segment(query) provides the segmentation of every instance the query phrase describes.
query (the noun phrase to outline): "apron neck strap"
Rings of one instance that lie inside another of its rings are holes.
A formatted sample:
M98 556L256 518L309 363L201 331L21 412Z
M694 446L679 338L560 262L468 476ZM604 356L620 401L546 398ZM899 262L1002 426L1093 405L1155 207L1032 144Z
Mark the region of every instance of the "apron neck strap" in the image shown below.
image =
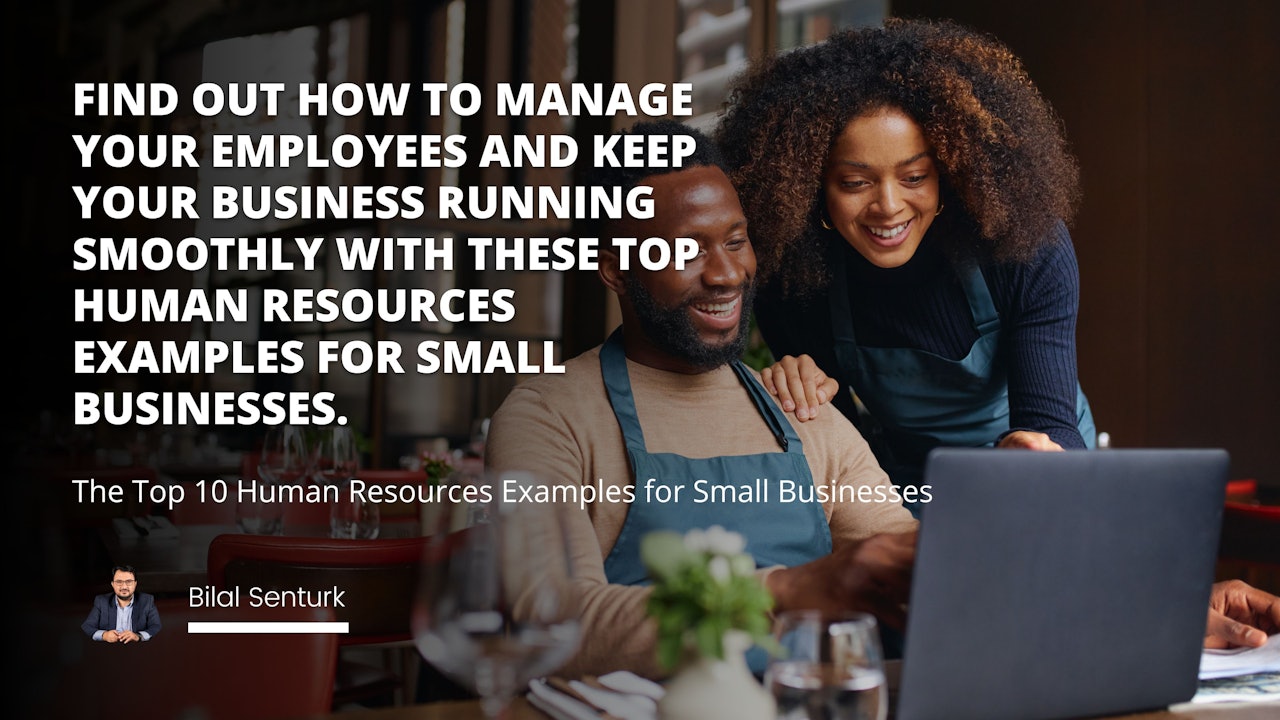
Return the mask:
M625 443L629 450L645 452L645 443L643 433L638 418L628 373L622 339L622 328L618 327L610 336L601 348L600 359L603 379L610 402L623 434Z
M828 301L833 337L833 348L839 364L844 372L857 372L859 361L856 338L853 325L844 247L836 247L831 254L830 268L833 274L831 285L828 290Z
M779 446L783 452L800 452L801 443L793 428L764 388L752 375L749 369L740 361L735 360L731 365L740 382L747 391L762 418L764 419Z
M643 432L637 413L628 373L622 339L622 328L612 333L600 350L600 357L602 376L611 405L620 426L627 449L647 453ZM733 361L731 366L739 381L746 390L757 410L766 423L783 452L801 452L802 445L793 428L760 384L740 361Z
M970 262L960 272L961 281L974 323L975 328L979 336L983 336L997 328L999 324L999 314L995 307L988 285L978 264Z

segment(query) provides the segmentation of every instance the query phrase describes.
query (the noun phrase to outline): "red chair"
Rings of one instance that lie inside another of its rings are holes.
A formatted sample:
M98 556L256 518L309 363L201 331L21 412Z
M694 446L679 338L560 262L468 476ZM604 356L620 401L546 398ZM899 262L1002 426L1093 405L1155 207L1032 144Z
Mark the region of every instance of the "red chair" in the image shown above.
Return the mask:
M67 718L127 717L139 720L171 720L175 718L201 718L205 720L265 720L286 717L320 716L330 712L339 636L329 633L261 634L189 634L186 625L192 621L334 621L333 611L319 608L190 608L184 601L157 603L164 629L150 641L126 646L91 641L78 629L82 613L69 617L62 635L44 641L57 641L63 650L63 664L48 704L37 716Z
M1228 500L1225 504L1219 550L1219 579L1238 577L1255 586L1273 593L1280 593L1280 506L1267 506Z
M266 589L345 589L344 607L334 609L338 620L350 623L350 632L338 638L342 648L381 645L383 650L401 650L401 673L389 671L385 656L382 669L347 660L339 661L333 695L334 707L399 691L405 701L410 701L417 655L411 643L410 612L417 587L419 563L431 538L356 540L281 536L223 535L215 538L209 548L208 570L210 582L219 589L259 587Z
M1240 502L1249 503L1256 497L1257 489L1257 484L1255 479L1240 479L1229 481L1226 486L1226 499L1230 502Z

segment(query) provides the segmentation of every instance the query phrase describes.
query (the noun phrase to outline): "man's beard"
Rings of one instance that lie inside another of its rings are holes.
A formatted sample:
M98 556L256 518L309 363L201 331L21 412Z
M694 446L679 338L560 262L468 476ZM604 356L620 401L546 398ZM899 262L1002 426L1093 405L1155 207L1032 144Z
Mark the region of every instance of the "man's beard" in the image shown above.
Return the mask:
M694 301L690 299L671 309L663 308L631 272L625 275L625 287L642 329L650 341L662 351L697 368L710 370L738 359L742 356L749 338L750 313L756 284L750 280L740 287L741 312L736 334L732 340L716 345L709 345L702 340L688 310Z

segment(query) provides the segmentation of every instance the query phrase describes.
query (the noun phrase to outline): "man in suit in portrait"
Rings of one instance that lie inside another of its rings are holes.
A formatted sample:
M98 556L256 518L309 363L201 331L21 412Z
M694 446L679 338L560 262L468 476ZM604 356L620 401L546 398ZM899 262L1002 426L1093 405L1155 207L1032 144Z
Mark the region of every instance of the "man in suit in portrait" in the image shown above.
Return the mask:
M115 566L112 571L112 592L97 596L94 601L93 607L82 626L85 633L95 641L126 644L132 642L148 641L161 630L161 622L153 597L149 594L137 592L137 575L133 566Z

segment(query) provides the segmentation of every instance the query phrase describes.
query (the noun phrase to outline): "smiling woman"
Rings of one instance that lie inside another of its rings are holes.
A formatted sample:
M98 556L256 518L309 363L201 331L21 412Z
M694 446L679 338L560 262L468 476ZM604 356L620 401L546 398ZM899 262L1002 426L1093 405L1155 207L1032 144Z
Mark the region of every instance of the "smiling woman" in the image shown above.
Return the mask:
M804 422L828 399L859 425L897 485L917 486L927 452L938 446L997 446L1049 450L1094 446L1092 414L1076 379L1075 334L1078 292L1077 262L1064 223L1072 217L1078 191L1077 169L1057 119L1011 52L998 41L948 22L889 20L884 27L839 33L823 43L765 60L748 72L736 87L718 133L756 243L763 283L756 319L779 364L762 372L767 387Z
M824 182L829 225L836 230L865 258L878 268L900 267L913 257L931 223L940 210L939 185L933 159L920 127L899 109L886 107L860 116L849 122L830 154Z

